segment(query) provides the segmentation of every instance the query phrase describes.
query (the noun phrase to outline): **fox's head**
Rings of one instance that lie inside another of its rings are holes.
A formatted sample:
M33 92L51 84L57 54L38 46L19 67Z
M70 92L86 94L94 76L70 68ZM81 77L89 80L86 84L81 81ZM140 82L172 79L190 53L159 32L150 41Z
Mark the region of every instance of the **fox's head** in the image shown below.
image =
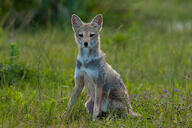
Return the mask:
M102 15L100 14L94 17L92 21L89 23L84 23L77 15L73 14L71 19L72 23L72 26L74 33L75 38L77 43L80 48L94 48L94 47L99 45L99 33L102 28L103 20Z

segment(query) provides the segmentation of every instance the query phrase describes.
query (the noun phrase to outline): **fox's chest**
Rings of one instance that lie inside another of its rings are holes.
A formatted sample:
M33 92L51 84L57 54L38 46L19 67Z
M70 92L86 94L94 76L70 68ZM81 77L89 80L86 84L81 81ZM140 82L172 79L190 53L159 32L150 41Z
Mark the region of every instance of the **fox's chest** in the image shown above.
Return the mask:
M92 60L84 61L81 57L77 60L76 64L75 77L79 77L83 78L85 86L87 87L88 91L90 96L94 97L96 83L97 85L98 83L100 76L102 64L102 59L101 57L97 57L94 59L90 59Z
M95 93L95 89L96 83L95 83L98 78L98 71L96 70L91 69L87 68L86 68L82 66L81 68L77 69L76 70L76 75L82 77L83 77L85 86L86 86L88 90L88 94L93 98Z
M94 64L96 63L90 63L82 62L78 60L77 61L76 67L76 71L75 75L78 76L86 77L88 79L89 78L90 79L94 79L94 80L98 78L99 71L97 67L98 63Z
M81 67L78 72L79 72L79 75L83 76L85 82L86 81L93 81L94 82L98 77L98 71L93 69L82 67Z

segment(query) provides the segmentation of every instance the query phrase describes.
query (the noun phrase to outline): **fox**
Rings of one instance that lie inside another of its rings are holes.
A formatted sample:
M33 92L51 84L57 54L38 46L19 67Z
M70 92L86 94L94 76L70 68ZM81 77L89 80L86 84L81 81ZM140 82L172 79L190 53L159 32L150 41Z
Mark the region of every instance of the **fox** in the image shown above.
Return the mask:
M98 15L94 17L92 21L87 23L83 22L76 14L73 14L71 18L72 28L74 32L74 36L78 47L78 54L76 62L75 73L74 80L75 78L75 86L71 97L68 104L68 109L72 109L85 86L87 89L87 96L88 98L85 104L85 106L91 116L93 121L97 120L100 114L103 113L118 111L124 111L128 110L128 114L133 115L131 116L137 117L141 115L135 112L134 113L131 103L126 87L122 80L120 76L106 61L106 56L102 51L100 47L100 32L103 26L103 18L102 14L98 14Z

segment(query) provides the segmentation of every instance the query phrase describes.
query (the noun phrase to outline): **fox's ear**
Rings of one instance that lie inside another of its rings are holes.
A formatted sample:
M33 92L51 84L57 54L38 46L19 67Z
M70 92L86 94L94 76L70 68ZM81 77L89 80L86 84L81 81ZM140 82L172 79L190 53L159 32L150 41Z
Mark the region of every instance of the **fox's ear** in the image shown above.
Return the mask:
M75 14L73 14L71 18L72 26L73 30L76 31L83 23L79 17Z
M91 26L92 25L96 28L97 28L99 32L102 28L103 22L103 18L102 14L97 14L99 15L95 16L91 22Z

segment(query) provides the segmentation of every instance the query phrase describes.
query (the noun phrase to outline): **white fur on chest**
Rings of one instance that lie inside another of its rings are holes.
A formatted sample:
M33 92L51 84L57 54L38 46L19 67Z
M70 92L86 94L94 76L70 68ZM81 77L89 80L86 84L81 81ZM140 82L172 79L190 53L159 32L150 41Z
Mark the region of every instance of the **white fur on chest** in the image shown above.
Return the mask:
M85 68L83 64L79 69L76 69L76 71L75 75L78 76L82 76L84 80L84 84L85 84L88 90L88 95L92 97L93 99L95 92L95 85L96 87L94 80L95 78L96 80L98 76L98 72L99 71L88 68Z
M90 50L91 49L85 48L83 50L83 55L79 56L78 57L79 60L83 63L84 62L88 62L97 58L95 55L91 55L89 54Z
M79 54L78 57L79 62L80 60L81 66L78 68L76 68L75 75L76 77L80 76L83 77L84 81L84 83L86 86L88 90L89 96L94 97L95 89L95 81L98 77L98 75L99 71L96 69L91 68L87 67L85 67L85 63L86 65L87 63L93 61L91 60L95 60L99 58L101 56L98 56L94 54L90 54L90 50L89 48L86 48L82 49L82 54Z

